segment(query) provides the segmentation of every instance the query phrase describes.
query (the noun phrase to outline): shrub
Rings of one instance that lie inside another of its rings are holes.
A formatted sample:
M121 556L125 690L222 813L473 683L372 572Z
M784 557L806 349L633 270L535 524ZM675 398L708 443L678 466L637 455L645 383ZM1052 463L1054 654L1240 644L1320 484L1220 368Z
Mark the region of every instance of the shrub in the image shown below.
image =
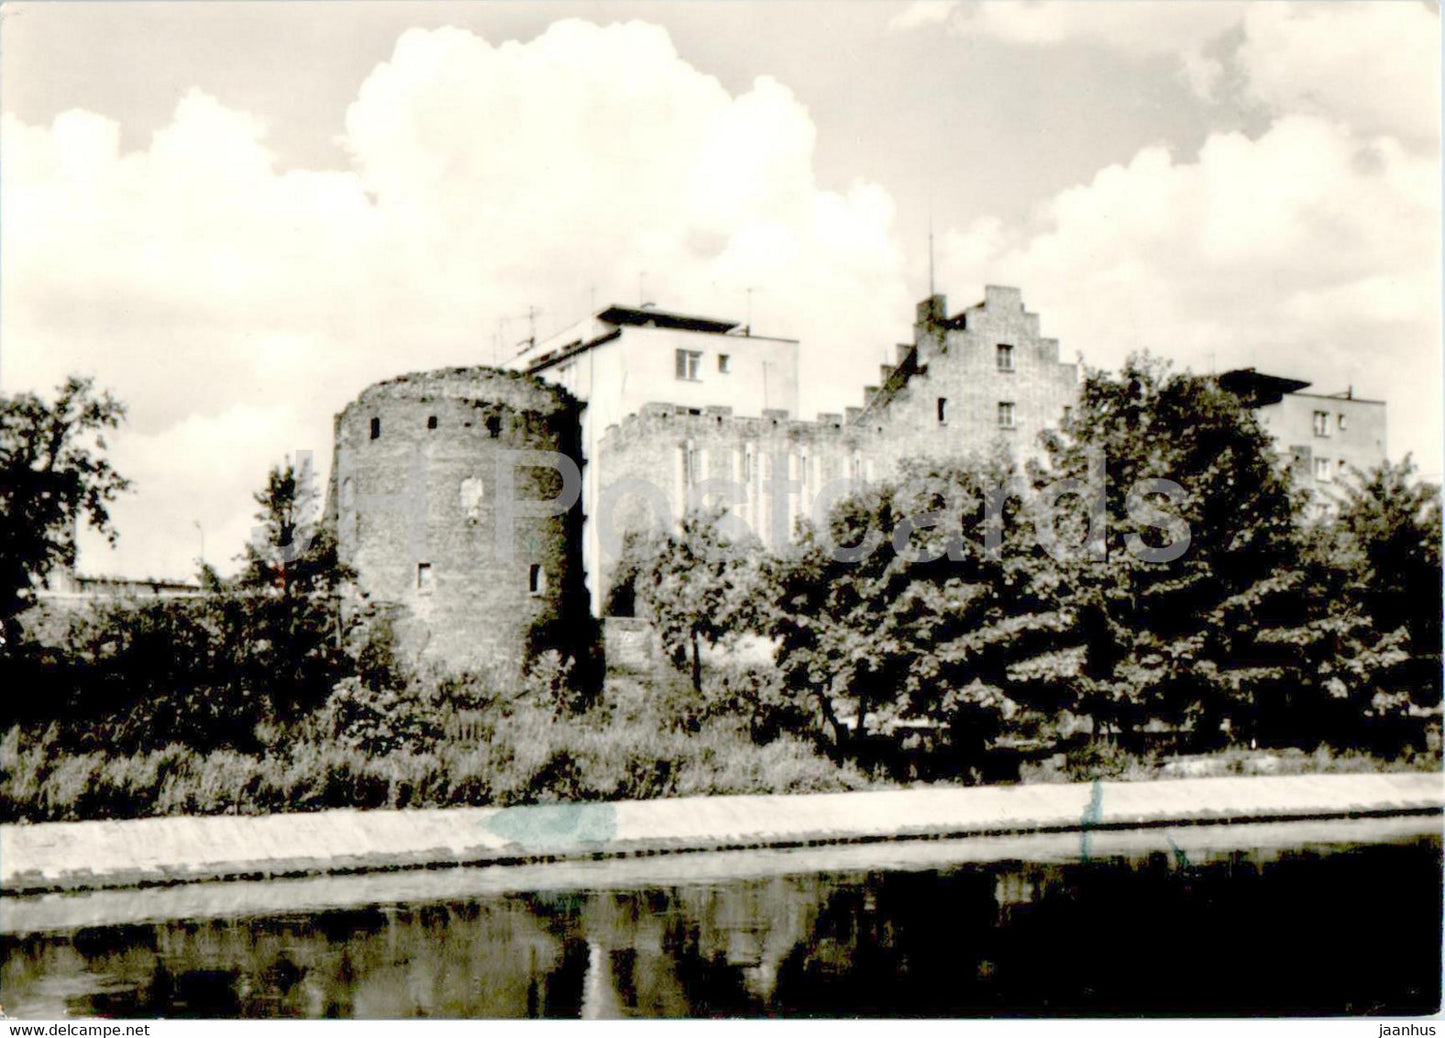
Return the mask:
M442 733L442 722L436 703L408 690L399 691L391 687L373 688L356 677L348 677L336 684L322 711L323 726L341 745L373 754L388 754L399 750L430 747Z

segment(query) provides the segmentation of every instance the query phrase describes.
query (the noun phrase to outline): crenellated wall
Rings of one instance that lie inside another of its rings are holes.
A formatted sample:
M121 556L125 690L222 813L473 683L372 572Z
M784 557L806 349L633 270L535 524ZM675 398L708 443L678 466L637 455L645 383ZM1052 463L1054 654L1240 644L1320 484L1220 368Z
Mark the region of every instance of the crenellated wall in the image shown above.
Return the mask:
M822 519L835 497L860 482L891 476L908 460L963 458L1003 450L1022 462L1041 453L1040 432L1057 426L1077 396L1078 365L1058 361L1058 341L1040 336L1038 316L1025 310L1018 289L989 286L981 303L949 319L942 295L919 304L914 345L898 347L898 364L880 369L880 386L865 387L865 405L809 421L791 419L784 411L764 411L762 417L738 417L725 407L694 408L671 403L650 403L605 431L594 459L602 492L589 507L589 521L601 523L601 578L593 592L607 593L626 531L678 521L687 509L723 501L722 490L704 495L704 479L738 486L729 510L769 548L786 542L800 516ZM999 403L1011 404L1012 425L1001 425ZM1009 346L1007 368L1000 366L998 347Z

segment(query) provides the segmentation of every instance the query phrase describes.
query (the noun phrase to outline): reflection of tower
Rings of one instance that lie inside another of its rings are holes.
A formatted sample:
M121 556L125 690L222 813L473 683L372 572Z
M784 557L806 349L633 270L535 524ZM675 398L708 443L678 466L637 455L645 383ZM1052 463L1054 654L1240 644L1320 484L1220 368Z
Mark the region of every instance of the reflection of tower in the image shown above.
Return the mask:
M1021 872L1005 871L995 875L994 896L1000 921L1007 921L1013 908L1030 902L1035 898L1036 888L1030 877Z
M619 1019L623 1014L612 969L611 956L607 949L596 941L588 941L588 963L583 985L581 1011L581 1019Z

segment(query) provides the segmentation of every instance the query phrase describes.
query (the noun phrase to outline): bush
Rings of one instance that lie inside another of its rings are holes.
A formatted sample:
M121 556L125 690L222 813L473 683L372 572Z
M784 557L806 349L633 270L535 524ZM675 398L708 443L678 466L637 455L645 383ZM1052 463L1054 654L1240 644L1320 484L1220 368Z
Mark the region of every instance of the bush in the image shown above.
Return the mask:
M442 721L435 702L427 702L422 696L409 691L390 688L374 689L355 677L347 677L337 684L322 711L322 726L339 744L371 754L388 754L405 749L427 748L434 744L442 732Z

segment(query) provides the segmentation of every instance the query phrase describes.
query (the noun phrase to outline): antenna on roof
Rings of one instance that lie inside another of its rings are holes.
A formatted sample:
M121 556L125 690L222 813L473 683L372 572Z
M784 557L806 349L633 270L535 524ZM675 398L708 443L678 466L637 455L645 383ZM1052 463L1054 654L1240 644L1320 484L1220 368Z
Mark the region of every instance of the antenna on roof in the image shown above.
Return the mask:
M935 284L934 249L934 241L932 201L930 196L928 208L928 252L929 274L929 296L930 300L936 293Z
M640 270L638 276L638 287L639 307L646 306L648 301L646 296L645 287L645 280L647 272L644 270Z

